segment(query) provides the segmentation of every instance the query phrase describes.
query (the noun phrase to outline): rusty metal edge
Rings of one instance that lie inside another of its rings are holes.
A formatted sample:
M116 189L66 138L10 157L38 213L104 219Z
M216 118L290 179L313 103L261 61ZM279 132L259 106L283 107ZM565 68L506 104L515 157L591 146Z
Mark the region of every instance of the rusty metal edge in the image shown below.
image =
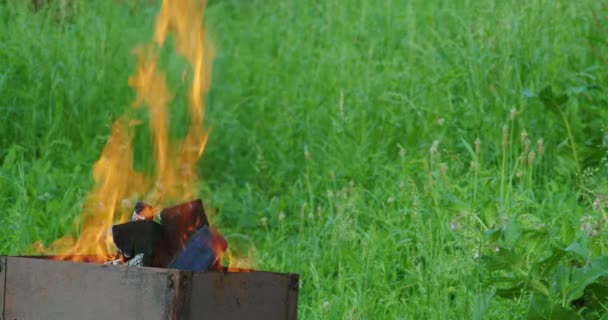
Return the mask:
M287 291L287 310L286 319L297 320L298 298L300 284L299 279L299 274L290 273L289 276L289 285Z
M174 275L174 278L168 281L173 281L172 285L175 287L173 289L172 306L170 307L171 311L171 319L179 320L184 319L188 319L189 317L190 287L192 276L192 272L173 270L175 269L166 269L172 271L170 277Z
M0 320L3 320L5 312L4 313L5 307L5 296L6 286L7 268L6 257L2 256L0 256L0 309Z

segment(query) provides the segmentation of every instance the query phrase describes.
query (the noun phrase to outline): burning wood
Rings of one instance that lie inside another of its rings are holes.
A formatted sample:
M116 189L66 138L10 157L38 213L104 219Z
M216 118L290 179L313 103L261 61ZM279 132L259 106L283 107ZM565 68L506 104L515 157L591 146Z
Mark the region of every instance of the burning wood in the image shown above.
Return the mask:
M110 137L93 169L94 187L85 199L78 238L67 235L40 252L54 255L31 258L0 257L0 303L0 319L248 319L296 319L297 307L298 275L258 272L234 272L230 265L223 270L220 260L228 246L226 240L210 226L201 201L195 200L159 211L144 202L138 202L131 213L122 210L136 195L154 204L185 201L197 193L198 184L196 163L203 154L207 140L207 131L203 130L204 108L204 94L209 88L211 58L213 53L202 27L205 1L191 0L162 0L161 13L157 16L153 42L138 49L137 71L128 80L135 93L134 108L145 108L149 114L155 173L136 171L134 164L133 139L135 132L135 113L127 112L113 123ZM186 77L191 83L188 89L188 127L183 139L173 139L169 133L169 107L173 95L158 63L158 57L169 35L176 52L187 61ZM48 261L44 259L123 265L114 266ZM142 266L178 269L138 268ZM212 269L229 272L203 272ZM129 221L129 222L113 225L117 221ZM108 237L110 227L113 235Z
M163 209L160 213L160 221L164 228L168 242L170 255L175 255L179 250L183 248L189 238L202 227L209 225L203 206L202 201L199 199L172 207Z
M48 248L38 247L37 253L53 255L56 260L178 268L188 270L206 270L219 262L225 251L230 269L233 260L223 237L210 226L201 201L195 200L162 210L154 205L165 203L178 203L191 199L198 191L197 161L203 156L209 131L204 128L205 93L209 90L213 52L213 46L208 42L203 25L206 1L192 0L163 0L155 25L153 39L148 44L137 47L135 51L137 58L136 71L128 78L128 84L136 93L132 108L141 108L147 111L149 121L142 121L138 112L126 112L113 123L110 136L93 168L94 187L87 196L83 205L83 216L79 219L78 238L69 234L53 242ZM184 136L174 135L170 132L172 100L175 95L157 59L168 44L172 45L176 54L184 59L186 69L182 80L188 82L187 107L188 119ZM136 170L133 138L140 129L139 124L148 122L152 147L147 154L153 162L153 170L143 171ZM130 213L124 211L135 197L149 203L138 202ZM108 229L112 229L112 237L108 236ZM112 225L118 221L126 222L121 224Z
M178 254L169 267L174 269L185 270L200 272L206 271L216 264L219 255L220 257L227 248L227 243L221 235L207 226L202 226L189 240L183 249Z
M134 221L123 224L116 225L112 227L112 234L114 242L126 260L130 259L140 254L143 254L142 265L145 266L164 267L168 258L166 251L166 241L163 236L163 230L161 225L154 221Z
M154 218L153 208L149 205L142 202L137 202L134 209L132 216L132 221L149 220L153 220Z
M133 221L112 226L112 238L123 258L109 261L113 264L126 264L133 266L169 267L176 269L202 272L210 269L223 254L227 247L225 239L216 231L210 228L200 199L169 208L163 209L159 215L160 223L156 222L152 206L140 202L136 204L133 214Z

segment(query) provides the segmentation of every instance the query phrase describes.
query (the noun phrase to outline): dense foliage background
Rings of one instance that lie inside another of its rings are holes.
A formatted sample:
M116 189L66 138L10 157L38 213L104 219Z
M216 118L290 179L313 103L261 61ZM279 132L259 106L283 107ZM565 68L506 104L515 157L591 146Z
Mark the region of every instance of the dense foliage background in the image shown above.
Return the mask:
M608 10L603 1L521 1L335 0L313 1L261 1L216 0L208 2L207 23L216 47L212 89L207 97L207 124L213 130L200 166L202 199L232 246L246 253L250 247L258 269L299 272L303 278L298 312L302 319L365 319L598 318L608 313L608 224L607 109ZM92 178L92 166L107 138L112 121L130 107L134 95L126 82L136 63L130 49L150 40L158 4L153 1L53 1L36 9L24 2L0 0L0 254L23 254L39 239L46 244L73 229ZM168 50L162 59L177 97L183 97L185 86L179 79L185 63ZM150 169L147 130L138 134L137 164ZM185 100L175 99L171 124L177 136L185 120Z

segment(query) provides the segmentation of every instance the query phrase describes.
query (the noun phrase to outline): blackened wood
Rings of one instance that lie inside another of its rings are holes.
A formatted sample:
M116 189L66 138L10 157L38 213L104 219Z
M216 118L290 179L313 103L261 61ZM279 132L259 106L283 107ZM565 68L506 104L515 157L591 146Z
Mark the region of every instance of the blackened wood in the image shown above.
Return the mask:
M161 224L164 230L166 239L168 240L169 250L169 254L174 257L183 247L192 234L193 234L203 226L209 225L208 220L205 214L202 201L199 199L172 207L163 209L160 214Z
M132 258L139 254L144 254L142 265L144 266L165 267L171 259L167 251L167 245L162 226L154 221L134 221L112 226L112 234L114 242L117 246L127 258Z
M133 221L146 220L151 221L155 218L154 217L153 207L149 205L142 202L137 202L135 206L133 211L131 220Z
M182 250L177 255L173 263L169 265L170 268L198 272L202 272L207 271L213 267L220 256L227 249L227 243L223 237L216 231L207 226L203 226L194 234L190 238Z
M188 274L177 270L78 263L13 257L8 257L6 271L5 296L4 319L43 319L54 320L75 319L104 320L110 319L161 320L169 319L178 320L184 319L183 310L184 297L189 293L181 293L183 280Z

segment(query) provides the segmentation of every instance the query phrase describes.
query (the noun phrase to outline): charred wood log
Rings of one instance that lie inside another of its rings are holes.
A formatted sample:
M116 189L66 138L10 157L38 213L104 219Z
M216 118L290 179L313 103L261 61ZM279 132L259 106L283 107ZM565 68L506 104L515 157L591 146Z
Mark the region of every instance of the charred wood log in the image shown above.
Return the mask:
M174 256L184 247L191 236L204 226L208 226L209 223L204 211L202 201L199 199L172 207L163 209L160 214L160 219L167 241L169 255Z
M226 250L227 246L225 239L214 230L209 228L201 199L189 202L172 207L163 209L160 214L160 224L152 220L154 216L152 207L142 202L137 203L134 209L132 217L133 221L113 226L112 231L113 240L128 264L134 266L171 267L185 270L206 271L216 263L220 255Z
M154 214L152 206L149 205L142 202L137 202L133 211L131 220L134 221L145 220L150 221L154 219Z
M114 242L125 258L130 259L140 254L143 254L140 265L145 266L162 267L166 267L171 260L171 258L167 251L167 241L164 235L162 226L156 222L152 221L134 221L112 226L112 234Z
M203 272L208 270L215 266L218 260L226 249L227 247L227 243L221 235L207 226L203 226L189 239L184 247L177 255L174 261L169 266L170 268L199 272Z

